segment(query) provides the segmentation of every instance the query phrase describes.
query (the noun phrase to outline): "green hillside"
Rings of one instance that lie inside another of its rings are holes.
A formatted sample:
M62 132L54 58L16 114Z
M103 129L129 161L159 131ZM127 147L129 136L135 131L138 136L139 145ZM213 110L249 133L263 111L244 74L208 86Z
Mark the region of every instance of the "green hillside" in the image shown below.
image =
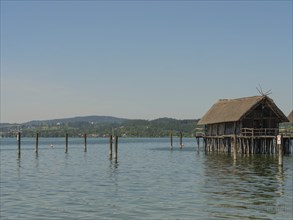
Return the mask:
M21 131L23 137L34 137L37 131L41 137L63 137L67 133L72 137L82 136L85 132L88 137L104 137L110 134L117 135L124 137L165 137L169 136L171 132L176 136L181 130L186 138L194 136L195 130L198 120L180 120L169 118L161 118L153 120L145 120L139 119L135 120L114 118L106 116L94 116L88 117L79 117L64 119L58 119L42 121L33 121L21 124L1 124L1 137L14 137L18 131Z

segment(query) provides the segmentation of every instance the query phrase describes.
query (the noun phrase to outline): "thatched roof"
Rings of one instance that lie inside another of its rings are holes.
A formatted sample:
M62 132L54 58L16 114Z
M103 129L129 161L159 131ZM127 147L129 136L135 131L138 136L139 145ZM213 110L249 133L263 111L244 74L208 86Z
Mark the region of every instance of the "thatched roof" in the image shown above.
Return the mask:
M249 97L234 99L221 99L211 107L209 111L204 115L198 123L199 125L210 124L220 123L227 122L235 122L240 120L249 112L256 107L261 103L266 100L269 106L274 112L282 122L287 122L288 120L281 110L276 106L272 99L266 96L252 96L254 97Z
M290 114L288 116L289 121L292 122L293 122L293 109Z

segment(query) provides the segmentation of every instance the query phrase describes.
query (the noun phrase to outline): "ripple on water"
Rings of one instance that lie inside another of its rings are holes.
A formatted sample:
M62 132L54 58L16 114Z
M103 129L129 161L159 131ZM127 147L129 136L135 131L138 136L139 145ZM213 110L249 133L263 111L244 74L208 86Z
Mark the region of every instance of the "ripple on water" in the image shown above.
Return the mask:
M83 146L81 141L70 140L68 155L64 153L64 141L51 139L41 141L38 157L33 152L33 140L27 140L20 159L16 158L16 151L11 149L14 145L10 142L5 146L5 141L1 143L1 219L213 219L225 218L230 219L288 219L292 218L292 156L284 157L284 167L281 171L277 165L277 159L273 156L262 156L256 155L239 157L235 164L231 155L223 154L205 154L202 150L198 151L194 139L184 139L185 148L180 150L174 139L174 150L170 150L169 139L121 139L119 146L118 162L108 160L108 140L88 141L88 153L83 152ZM52 142L55 148L48 148Z

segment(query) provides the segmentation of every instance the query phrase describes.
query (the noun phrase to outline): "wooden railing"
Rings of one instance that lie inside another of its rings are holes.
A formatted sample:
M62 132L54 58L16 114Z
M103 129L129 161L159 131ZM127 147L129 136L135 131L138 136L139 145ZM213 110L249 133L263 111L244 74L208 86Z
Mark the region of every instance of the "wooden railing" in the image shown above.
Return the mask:
M279 134L280 134L287 137L293 138L293 128L286 128L288 129L284 128L280 128L279 130Z
M244 136L275 136L278 134L278 130L280 129L274 128L242 128L241 133Z
M203 127L197 127L195 130L195 137L201 137L205 136L205 131Z
M203 132L196 132L195 135L195 137L204 137L205 135L205 133Z
M293 138L293 129L283 128L242 128L241 131L240 135L248 137L253 136L276 136L280 134L284 136L285 137ZM195 133L195 137L215 136L219 136L219 134L209 135L206 134L204 130L205 129L199 129L197 128ZM224 134L226 135L221 135L224 136L229 136L234 134Z
M293 130L291 129L287 129L269 128L242 128L241 131L241 135L246 136L275 136L279 134L282 134L284 136L293 137Z

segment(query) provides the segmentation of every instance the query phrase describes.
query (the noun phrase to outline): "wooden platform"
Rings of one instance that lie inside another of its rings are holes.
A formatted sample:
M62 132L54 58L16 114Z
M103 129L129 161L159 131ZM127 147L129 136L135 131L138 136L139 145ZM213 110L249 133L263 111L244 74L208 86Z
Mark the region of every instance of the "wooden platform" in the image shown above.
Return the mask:
M207 136L202 133L197 133L196 138L198 139L203 138L205 151L209 152L213 151L218 152L225 152L232 153L236 148L237 153L248 154L278 154L277 145L277 135L281 135L282 139L283 154L291 154L291 141L293 138L293 134L292 130L288 131L279 132L279 129L251 129L245 128L241 130L240 134L227 135L219 135L215 136L211 135Z

